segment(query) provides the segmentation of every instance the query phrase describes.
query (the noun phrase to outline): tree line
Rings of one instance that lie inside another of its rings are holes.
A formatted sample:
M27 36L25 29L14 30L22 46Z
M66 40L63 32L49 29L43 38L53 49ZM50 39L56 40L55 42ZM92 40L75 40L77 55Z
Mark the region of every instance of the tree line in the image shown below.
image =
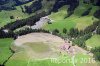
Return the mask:
M25 28L25 29L14 32L15 34L19 36L24 35L29 33L40 32L47 33L51 33L47 30L41 29L37 29Z
M94 47L96 48L92 48L91 51L94 55L95 60L100 61L100 47Z
M8 29L13 31L14 30L18 28L22 27L26 25L30 26L35 25L36 22L40 20L40 18L46 16L47 15L45 11L44 11L40 13L36 13L35 15L25 19L20 20L16 20L15 22L8 23L6 26L5 24L3 28L2 26L2 29Z
M17 39L18 36L27 35L25 34L37 32L50 33L48 30L40 29L36 29L26 28L18 31L16 31L14 32L10 30L7 32L2 31L4 30L0 30L0 38L12 38Z
M24 26L26 25L30 26L35 25L36 22L40 20L40 18L46 16L48 14L44 11L40 13L36 13L35 15L25 19L20 20L16 20L15 22L8 23L8 24L3 26L3 27L0 28L0 38L8 38L16 36L15 35L14 31L13 33L14 30ZM5 30L9 31L7 32L3 31ZM25 30L24 29L24 31L25 31Z
M86 40L90 39L91 38L93 34L97 34L100 35L100 20L93 23L93 24L87 27L83 30L80 30L80 31L76 28L71 28L69 31L69 33L65 27L63 30L63 34L68 34L63 36L66 36L68 37L67 38L70 37L69 39L72 40L73 44L74 45L78 45L78 46L83 48L87 50L86 43L85 45ZM100 47L94 47L96 48L92 48L91 51L94 55L92 56L96 59L94 60L100 61ZM60 33L58 29L56 29L52 31L53 34L58 36L63 37ZM64 38L65 40L66 37Z
M42 4L41 1L43 0L39 0L34 2L29 6L24 6L25 10L26 13L30 14L35 12L41 9L42 8Z
M79 30L76 28L71 28L68 32L66 28L63 29L63 34L66 34L67 37L71 37L70 38L73 42L74 46L76 44L81 47L84 48L86 48L85 41L92 37L93 34L99 34L100 36L100 20L98 21L93 22L93 24L89 26L88 26L84 29L83 30ZM58 29L56 29L52 31L52 34L57 35L61 37L63 37L63 35L61 35Z
M0 30L0 38L13 38L15 34L14 33L14 32L10 30L7 32L6 32L1 29Z

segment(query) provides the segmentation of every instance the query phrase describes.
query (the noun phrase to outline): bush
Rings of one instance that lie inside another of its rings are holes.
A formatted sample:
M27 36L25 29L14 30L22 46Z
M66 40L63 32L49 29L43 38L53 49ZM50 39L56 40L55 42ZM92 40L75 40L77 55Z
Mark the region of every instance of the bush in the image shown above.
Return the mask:
M94 17L98 18L99 20L100 18L100 9L98 10L94 13Z
M95 60L100 61L100 47L96 47L92 49L91 50L91 51L94 55Z
M91 11L92 7L88 9L80 16L84 16L89 15L90 11Z
M54 35L58 35L59 31L60 30L56 29L52 31L53 36Z
M14 19L14 16L10 16L10 19Z

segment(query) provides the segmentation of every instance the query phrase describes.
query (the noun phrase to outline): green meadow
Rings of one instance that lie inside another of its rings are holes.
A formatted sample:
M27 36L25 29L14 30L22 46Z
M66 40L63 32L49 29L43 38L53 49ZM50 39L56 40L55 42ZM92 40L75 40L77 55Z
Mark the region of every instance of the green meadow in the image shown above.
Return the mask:
M58 12L54 13L52 12L50 16L49 14L49 18L52 20L52 24L47 24L43 27L44 29L52 31L52 30L57 29L61 31L64 27L65 28L69 30L71 28L79 28L77 29L82 30L93 23L93 22L99 20L93 16L94 12L99 9L99 7L91 5L92 4L84 4L80 2L80 6L79 6L75 9L74 14L73 13L70 17L66 18L65 17L67 14L67 9L65 9L69 7L68 6L64 6L61 8L60 8ZM82 14L83 13L89 8L92 7L92 9L89 14L90 15L85 16L81 16Z
M91 47L94 48L100 46L100 35L93 35L91 38L86 41L86 45Z
M30 48L36 52L48 52L48 50L50 50L48 46L43 43L39 42L40 43L33 43L35 44L28 42L24 44L29 47L25 47L27 48L25 49L19 47L17 51L12 55L12 53L10 49L11 46L14 50L15 49L17 48L15 47L12 45L14 40L11 38L3 38L5 39L0 39L0 65L1 65L7 60L8 60L5 65L6 66L100 66L100 62L98 62L94 61L93 57L88 54L84 53L81 52L77 54L72 56L68 54L64 55L66 54L60 54L59 57L55 58L34 59L33 56L34 55L28 55L29 50L27 50L27 49L31 49ZM77 29L81 30L85 29L88 26L92 24L94 23L92 22L99 20L93 16L94 12L99 9L100 9L100 7L92 5L93 4L85 4L81 2L84 0L81 0L79 6L75 9L74 13L70 16L71 17L65 18L68 14L67 12L68 6L64 6L59 9L58 12L53 12L49 15L48 15L49 17L52 21L52 23L50 24L47 23L41 28L47 30L52 31L56 29L58 29L62 35L63 32L64 27L65 28L69 31L72 28L79 28ZM26 13L23 13L21 8L20 6L16 6L16 10L6 11L4 10L0 12L0 27L1 27L7 24L7 23L14 22L16 20L24 19L29 17L30 16L34 15L34 13L33 13L30 15ZM94 35L89 39L85 42L87 46L92 47L92 48L100 46L100 35L96 35L98 34ZM80 16L89 8L91 8L92 6L92 9L89 14L89 15L84 16ZM23 5L21 5L23 9L26 4L28 6L33 3L31 2ZM48 4L48 6L45 6L44 9L45 11L50 6L52 6ZM14 16L14 19L10 19L10 16ZM23 28L25 27L20 27ZM40 55L41 57L41 54ZM55 60L56 59L58 60Z
M23 10L25 10L24 7L25 5L28 6L32 4L32 2L31 2L21 5L21 7L20 6L16 6L15 8L17 9L8 11L4 10L0 11L0 27L1 27L7 24L8 23L18 20L28 18L30 16L34 15L34 13L30 15L26 13L23 13L21 8L22 7L23 8ZM10 16L13 16L14 18L15 19L10 19Z
M25 43L25 45L31 47L33 51L37 52L41 52L39 53L49 51L49 49L50 49L48 45L42 42L36 42L32 43Z
M88 66L89 63L91 66L98 66L98 63L93 61L93 58L87 54L82 53L78 53L78 54L72 56L70 55L66 55L62 54L58 56L60 57L55 58L41 59L37 60L39 59L35 59L30 56L27 55L27 51L25 50L18 51L13 54L13 56L10 55L12 55L11 50L8 49L12 46L13 40L14 39L10 39L6 38L8 39L0 39L0 64L1 64L6 60L9 58L9 59L6 63L5 65L8 66L67 66L65 65L69 66L73 66L74 63L76 66ZM31 43L27 46L29 46L33 48L33 50L40 51L41 49L40 50L39 46L43 48L44 47L44 48L48 48L49 47L42 45L44 46L39 45L40 46L36 45L41 43L37 43L33 45ZM74 56L76 57L73 57ZM58 60L55 60L56 59ZM89 60L90 59L92 60Z
M12 39L6 38L8 39L0 39L0 64L4 64L2 63L5 62L12 54L11 50L9 49L13 41L13 39Z
M12 57L10 59L6 64L6 66L75 66L73 65L80 66L88 66L89 63L91 66L97 66L98 64L99 63L95 62L91 56L82 54L82 52L80 55L80 53L76 55L75 55L74 59L73 56L66 55L62 55L57 58L42 59L38 60L38 59L29 58L27 57L25 52L21 52L17 53Z

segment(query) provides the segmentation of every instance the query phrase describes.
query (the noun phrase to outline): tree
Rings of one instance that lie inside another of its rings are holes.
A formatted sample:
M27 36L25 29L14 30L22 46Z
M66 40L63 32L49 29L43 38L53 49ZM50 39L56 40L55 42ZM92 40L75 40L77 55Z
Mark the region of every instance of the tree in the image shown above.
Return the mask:
M94 13L94 17L98 18L99 20L100 18L100 9L98 10Z
M100 61L100 52L96 52L94 55L95 59L96 60Z
M84 16L89 15L90 11L91 11L92 7L88 8L81 16Z
M52 33L53 35L57 35L59 32L59 30L57 29L53 30Z
M95 60L100 61L100 47L94 47L96 48L92 48L91 51L94 55Z
M35 1L29 6L24 6L25 8L25 12L29 14L33 13L41 9L42 7L42 5L41 0L37 1Z
M71 28L73 29L70 29L69 35L72 37L76 37L80 34L79 33L78 29Z
M79 46L80 47L85 48L86 46L85 41L83 37L79 38L75 39L74 38L73 43Z
M17 20L13 22L11 22L3 26L5 27L2 28L7 29L12 30L12 31L18 28L22 27L26 25L31 25L29 26L34 25L35 25L36 22L40 20L40 18L46 16L47 15L45 11L41 11L43 12L38 13L33 16L31 16L25 19Z
M96 31L97 34L100 34L100 24L99 24Z
M10 16L10 19L14 19L14 16Z
M63 28L63 33L66 34L67 33L67 29L65 28Z

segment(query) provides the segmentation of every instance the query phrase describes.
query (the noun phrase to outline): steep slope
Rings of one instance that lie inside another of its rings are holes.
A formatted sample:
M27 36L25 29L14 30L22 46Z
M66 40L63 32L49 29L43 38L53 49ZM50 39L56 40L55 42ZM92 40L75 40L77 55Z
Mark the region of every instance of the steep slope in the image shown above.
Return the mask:
M34 0L0 0L0 10L14 10L15 8L15 6L21 5L32 1Z
M60 9L59 10L58 12L54 13L52 11L52 14L48 16L53 20L52 24L47 24L43 27L44 29L52 31L52 30L56 29L60 30L61 34L64 28L65 28L69 30L70 28L74 27L75 28L79 28L77 29L81 30L92 24L94 21L99 20L93 16L96 11L100 9L100 7L99 6L95 6L91 3L87 4L86 2L85 4L83 0L82 0L79 2L79 6L76 8L75 9L72 15L69 16L71 17L65 18L68 14L68 10L67 12L68 8L67 10L68 6L65 6ZM91 9L88 14L86 14L86 10L87 12L90 8L91 8ZM83 16L81 15L85 13L85 14L87 15ZM99 16L99 13L98 14Z
M91 24L92 24L93 21L91 20L94 12L97 12L95 11L99 10L99 6L95 6L93 5L98 5L99 1L100 0L91 1L93 0L16 0L19 2L17 2L14 0L13 1L11 0L5 1L7 0L5 0L3 5L2 6L9 3L13 2L14 6L16 4L14 3L20 4L19 6L15 7L16 6L12 7L16 10L12 10L8 11L4 10L0 12L0 27L1 27L7 24L8 23L18 20L28 18L30 16L34 15L35 13L39 13L43 11L48 12L46 13L51 14L51 20L52 18L56 21L54 22L60 22L55 20L57 19L55 18L59 17L61 20L62 21L66 21L64 22L71 20L72 20L73 23L74 21L74 25L77 21L78 24L75 25L77 25L76 27L81 29L85 29L83 28ZM95 13L98 15L94 15L94 16L98 17L99 12ZM84 15L85 13L85 16L81 18L81 15L83 14ZM51 11L54 15L56 14L56 16L52 16ZM57 15L56 13L60 13L60 15L63 14L61 15L63 16L59 16L59 14ZM61 9L62 7L61 12L59 12L60 7ZM88 19L84 21L84 19L84 18ZM83 21L81 22L79 21L82 19ZM80 23L84 23L82 24L84 25L80 25ZM65 6L66 4L66 7L63 8L63 6ZM79 26L83 26L84 27L79 27ZM88 22L86 25L87 20ZM20 1L21 3L21 4L19 3ZM10 9L8 8L7 8L8 10ZM13 17L13 19L10 18ZM54 11L55 13L53 13ZM80 18L78 18L79 16ZM22 4L24 5L21 5ZM95 18L94 19L95 21ZM64 19L66 20L63 20Z

